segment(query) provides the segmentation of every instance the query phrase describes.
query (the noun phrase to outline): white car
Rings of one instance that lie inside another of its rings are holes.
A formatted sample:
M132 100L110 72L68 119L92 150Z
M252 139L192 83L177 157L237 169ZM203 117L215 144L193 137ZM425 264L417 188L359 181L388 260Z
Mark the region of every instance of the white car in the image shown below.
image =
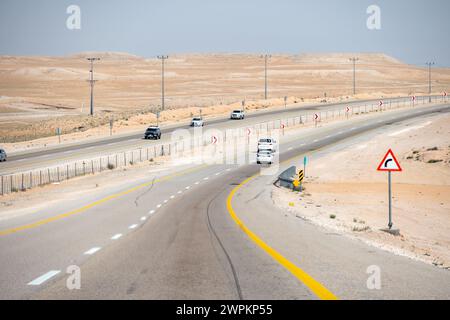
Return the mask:
M204 126L204 122L202 118L200 117L194 117L191 122L191 126L194 127L202 127Z
M265 151L276 152L277 150L277 143L275 139L271 138L261 138L258 142L258 149L257 147L258 153L261 151Z
M264 151L259 151L257 154L257 159L256 157L257 164L272 164L274 159L274 156L272 152L268 150L262 150Z
M231 113L230 118L231 120L235 120L235 119L239 120L243 120L245 118L245 114L243 110L235 110Z

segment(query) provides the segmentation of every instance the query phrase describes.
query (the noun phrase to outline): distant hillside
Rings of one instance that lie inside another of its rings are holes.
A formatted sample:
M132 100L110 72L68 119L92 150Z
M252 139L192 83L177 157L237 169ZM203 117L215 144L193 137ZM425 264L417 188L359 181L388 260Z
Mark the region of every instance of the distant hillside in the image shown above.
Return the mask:
M160 104L161 63L158 59L140 57L126 53L110 52L86 52L64 57L18 57L4 56L0 57L0 95L19 98L28 102L76 108L88 102L89 87L86 81L89 76L89 64L85 57L93 56L102 58L95 65L95 79L100 80L95 86L96 104L99 110L120 110L156 107ZM321 97L325 92L329 96L340 96L352 94L353 69L349 57L359 57L356 65L358 93L403 94L427 92L427 85L428 74L425 68L407 65L396 59L380 53L348 54L339 53L327 54L312 54L286 55L273 55L269 61L268 68L269 93L272 98L278 98L286 95L308 98ZM176 108L195 105L205 106L216 103L228 103L245 99L258 99L263 97L264 71L263 59L259 55L249 54L192 54L188 55L173 55L166 62L166 87L167 105L171 108ZM434 70L433 77L435 90L443 90L449 88L450 78L450 69Z

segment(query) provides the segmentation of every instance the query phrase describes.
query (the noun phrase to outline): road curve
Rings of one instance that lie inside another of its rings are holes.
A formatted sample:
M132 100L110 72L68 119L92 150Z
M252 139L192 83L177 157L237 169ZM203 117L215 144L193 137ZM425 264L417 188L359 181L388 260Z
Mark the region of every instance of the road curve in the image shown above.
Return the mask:
M237 168L221 165L203 167L181 174L175 183L169 178L128 192L92 207L87 207L84 212L21 231L0 236L0 284L3 289L0 298L45 298L94 299L98 298L149 299L318 299L319 296L245 234L231 218L226 204L230 194L239 184L258 173L259 166L248 165ZM393 283L382 297L399 297L408 292L418 292L424 287L429 295L430 286L448 283L448 272L380 251L319 230L305 223L298 239L304 250L297 255L288 252L283 245L270 241L273 236L266 232L258 235L270 245L275 243L274 249L305 272L339 298L377 298L359 287L363 272L359 268L372 261L385 263L387 270L405 267L411 272L391 272ZM291 141L282 145L280 160L286 160L308 151L315 150L387 124L437 112L449 112L449 105L382 114L367 120L339 124L339 132L330 135L330 129L310 134L307 142ZM243 187L232 199L233 208L246 224L248 212L266 217L268 210L275 210L268 202L254 200L265 191L257 189L269 183L271 178L265 182ZM69 291L66 287L66 267L74 264L81 267L82 279L81 289ZM1 230L33 222L26 219L45 219L54 216L57 208L53 211L38 217L27 217L0 225ZM60 272L38 285L29 284L52 271ZM434 293L449 297L447 291L441 285ZM66 210L75 209L79 202L67 205ZM84 204L99 199L81 199ZM124 234L118 239L111 239L118 234ZM293 232L287 225L286 232ZM250 229L258 226L246 225ZM428 287L423 283L430 280Z

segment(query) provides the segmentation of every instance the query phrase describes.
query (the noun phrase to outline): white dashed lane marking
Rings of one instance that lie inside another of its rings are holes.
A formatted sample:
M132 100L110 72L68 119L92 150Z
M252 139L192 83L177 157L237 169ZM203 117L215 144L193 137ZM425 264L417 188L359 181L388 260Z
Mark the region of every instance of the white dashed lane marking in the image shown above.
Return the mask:
M144 216L142 217L141 218L141 219L139 220L144 221L148 218Z
M122 234L117 234L112 237L111 236L111 240L117 240L122 237Z
M48 280L53 277L60 273L60 270L52 270L37 278L28 283L29 284L27 285L36 286L40 285Z
M99 247L95 247L90 249L83 254L87 255L92 255L97 252L102 248Z
M134 229L139 225L136 224L134 224L130 226L129 225L129 229Z
M152 210L150 211L149 212L150 215L155 213L155 210Z
M157 208L161 208L161 206L163 205L159 204L158 203Z

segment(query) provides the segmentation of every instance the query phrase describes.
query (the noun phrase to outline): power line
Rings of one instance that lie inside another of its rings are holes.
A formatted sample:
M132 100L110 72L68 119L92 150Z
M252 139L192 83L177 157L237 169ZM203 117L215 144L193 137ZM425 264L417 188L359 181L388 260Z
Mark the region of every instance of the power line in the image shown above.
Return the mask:
M94 80L94 74L93 76L94 70L94 62L100 60L100 58L90 57L86 59L89 61L90 61L90 78L88 81L90 84L91 91L90 92L90 115L93 116L94 114L94 97L93 93L94 89L94 85L97 80Z
M165 69L164 70L165 64L165 60L169 58L167 55L161 55L156 57L161 60L162 63L161 68L161 100L162 98L161 106L161 110L164 110L165 108L165 79L164 75Z
M356 62L359 61L359 58L354 57L349 59L353 64L353 95L356 95Z
M435 66L435 62L427 62L426 65L428 66L429 78L428 76L429 86L429 101L431 104L431 94L432 90L431 79L431 68L434 64Z
M268 86L267 73L268 59L272 58L271 57L271 55L267 54L259 56L262 58L264 58L265 66L264 72L265 78L265 84L264 99L267 100L268 96Z

